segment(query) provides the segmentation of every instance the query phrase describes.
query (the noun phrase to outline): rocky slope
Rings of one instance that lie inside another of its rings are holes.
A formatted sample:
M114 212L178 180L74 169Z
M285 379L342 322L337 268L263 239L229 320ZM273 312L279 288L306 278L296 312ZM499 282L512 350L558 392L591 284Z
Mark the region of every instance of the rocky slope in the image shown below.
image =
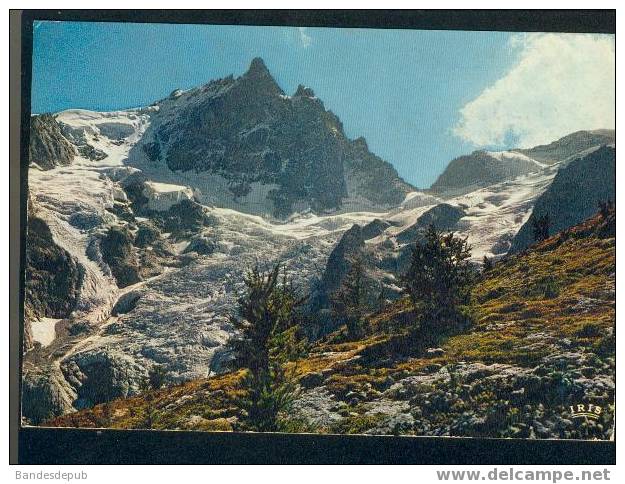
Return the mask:
M408 301L401 299L370 315L368 333L362 340L346 342L339 331L312 345L307 356L295 364L302 391L288 414L283 416L283 431L417 435L533 438L609 438L613 437L615 350L615 213L605 217L598 215L568 231L557 234L523 254L500 261L473 287L471 308L475 322L468 331L442 340L439 347L415 352L402 344L403 330L412 317ZM241 415L236 403L241 394L241 371L188 382L50 420L48 426L216 430L235 430ZM599 419L575 419L568 407L582 402L602 407Z
M560 170L549 187L535 202L532 212L537 218L547 214L550 219L550 230L555 233L579 223L597 211L599 202L603 202L608 200L615 201L616 179L616 151L614 147L604 146L586 155L574 160ZM533 232L532 225L529 220L521 228L513 240L510 251L516 252L525 248L533 242Z
M79 266L71 255L54 242L49 228L45 222L31 213L28 222L26 237L26 257L24 318L25 348L32 349L34 343L31 323L44 317L53 318L63 318L68 317L76 305L79 289L82 283L82 274Z
M539 171L543 167L538 162L522 154L513 152L498 152L476 151L469 155L458 157L451 161L444 171L430 187L430 191L436 194L451 196L467 193L477 189L515 178L522 175Z
M29 148L29 162L35 164L45 170L51 169L57 166L70 164L76 154L76 148L64 137L59 124L54 116L50 114L43 114L31 117Z
M344 233L328 257L324 272L319 284L315 288L313 311L317 311L317 319L323 322L321 334L337 328L334 322L328 318L331 300L347 274L356 261L360 262L365 270L363 276L371 296L383 300L394 300L401 296L399 279L407 271L412 245L422 237L430 224L434 224L439 230L454 231L457 227L459 222L466 214L462 208L443 203L430 207L417 217L415 222L407 226L388 220L376 219L363 226L356 224Z

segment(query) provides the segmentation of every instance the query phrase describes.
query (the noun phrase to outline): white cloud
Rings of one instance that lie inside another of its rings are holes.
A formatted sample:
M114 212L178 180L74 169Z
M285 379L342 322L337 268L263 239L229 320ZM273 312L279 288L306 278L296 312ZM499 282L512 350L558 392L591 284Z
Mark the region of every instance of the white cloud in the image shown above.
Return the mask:
M510 44L511 49L521 48L518 63L506 74L460 110L460 120L453 130L456 135L478 146L502 145L510 136L518 147L529 147L547 143L578 130L615 127L615 57L614 36L585 34L523 34L512 37Z
M306 29L308 28L304 27L298 27L299 34L301 42L303 47L306 48L310 46L312 42L312 38L311 36L307 34Z

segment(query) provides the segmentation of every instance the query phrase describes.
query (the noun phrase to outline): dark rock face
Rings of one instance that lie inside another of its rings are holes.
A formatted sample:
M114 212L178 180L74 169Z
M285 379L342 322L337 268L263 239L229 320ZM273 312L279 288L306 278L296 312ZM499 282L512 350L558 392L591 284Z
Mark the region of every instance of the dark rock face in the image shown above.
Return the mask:
M353 225L350 229L346 231L331 253L328 259L322 281L326 293L330 294L336 290L348 272L355 259L362 255L364 248L364 244L365 240L362 233L362 228L358 225Z
M133 211L138 214L141 214L145 206L148 202L148 198L143 194L146 187L144 178L140 174L137 176L131 175L124 180L122 184L122 187L129 201L131 202Z
M83 277L82 269L71 256L68 252L58 246L54 241L48 225L41 219L36 217L30 217L28 221L26 252L25 293L25 315L27 320L40 317L67 318L75 307Z
M615 130L607 130L584 131L579 131L566 136L547 145L542 145L529 149L520 149L515 151L522 153L532 158L545 163L552 163L565 160L588 149L593 147L615 143Z
M216 244L208 238L204 237L197 237L192 239L188 246L184 249L183 253L187 253L194 252L200 255L209 255L213 253L216 248Z
M392 225L388 222L377 218L365 225L362 229L362 236L364 240L368 240L376 237L382 234L387 228Z
M44 170L48 170L60 165L69 165L76 154L74 147L63 135L59 124L51 114L43 114L31 117L29 149L29 161L36 164Z
M96 148L89 144L85 144L78 147L78 151L80 155L88 159L95 161L99 161L105 159L108 155L104 152Z
M615 171L616 153L613 147L604 146L589 154L573 161L559 171L548 189L537 199L532 213L539 217L548 213L550 220L550 234L554 234L579 223L596 213L599 201L615 200ZM519 252L533 243L533 234L531 221L527 221L521 228L512 242L510 253Z
M71 404L74 398L73 394L67 390L67 386L62 377L56 373L50 374L31 372L28 377L23 379L22 394L22 416L31 423L36 425L52 417L60 415L69 412L72 408Z
M416 241L425 231L429 225L434 225L438 230L445 231L449 231L454 230L458 222L466 213L460 208L444 203L442 203L430 209L420 216L414 224L401 232L396 238L399 243L411 243Z
M307 331L309 339L316 339L337 328L337 323L331 316L331 299L338 289L354 263L358 258L364 262L366 257L365 242L361 226L355 224L345 232L328 257L325 269L322 276L313 290L313 294L309 302L309 311L316 316Z
M137 283L141 280L140 271L133 248L133 237L127 229L119 227L111 227L107 233L100 242L100 248L102 255L104 261L109 265L111 272L115 278L119 287L125 287L129 285Z
M161 156L160 145L155 142L150 142L143 145L143 149L147 156L150 161L155 161L159 160Z
M115 141L122 141L131 135L134 131L132 127L127 125L128 124L113 122L102 122L96 125L101 135Z
M512 179L520 175L538 171L538 165L522 159L523 158L501 161L484 151L476 151L471 154L459 157L451 161L444 171L430 188L433 193L447 193L455 195L467 193L481 187L485 187L493 184Z
M405 195L415 189L403 180L392 165L370 152L365 139L361 137L353 141L349 142L344 156L345 172L350 194L362 195L371 202L380 205L398 205L405 199Z
M135 237L135 245L138 247L144 248L152 244L159 239L160 235L160 231L151 223L147 222L143 222L138 225L138 229L137 233Z
M61 368L66 380L72 384L77 389L77 397L73 404L75 408L79 409L91 407L99 403L106 402L116 398L125 397L132 393L132 378L138 370L131 360L123 356L100 351L98 352L86 352L77 354L73 358L63 361Z
M366 241L379 235L387 229L391 224L386 221L376 219L363 227L356 224L346 231L329 255L323 275L316 288L313 300L313 309L318 315L324 326L320 332L322 334L335 328L336 321L326 320L326 316L330 308L332 298L357 260L363 266L363 281L373 299L383 296L391 299L397 296L391 288L394 283L394 276L389 274L396 272L396 244L390 240L385 245L368 247Z
M285 216L291 213L295 203L306 203L315 211L337 209L348 195L348 186L355 186L354 193L374 203L391 204L401 202L411 187L400 178L393 167L369 152L364 141L352 142L345 136L341 122L332 112L327 110L311 89L300 86L293 97L286 96L272 77L262 60L256 58L244 75L236 79L231 77L212 82L204 88L202 100L189 105L180 115L162 124L154 135L155 139L143 148L151 159L163 156L170 169L175 170L218 173L227 179L234 197L245 196L251 189L251 183L257 182L277 185L267 196L273 201L276 216ZM168 143L168 150L163 154L163 143Z
M69 217L69 222L72 226L77 228L81 230L89 230L94 228L102 224L104 220L102 216L96 213L87 211L76 211Z
M141 297L141 292L131 291L121 296L113 306L111 314L114 316L131 312L136 306L138 302Z
M154 214L156 223L161 227L164 232L168 232L177 237L188 236L196 233L200 231L205 227L212 226L217 223L216 219L207 214L201 205L191 200L184 200L172 206L165 212L161 212Z

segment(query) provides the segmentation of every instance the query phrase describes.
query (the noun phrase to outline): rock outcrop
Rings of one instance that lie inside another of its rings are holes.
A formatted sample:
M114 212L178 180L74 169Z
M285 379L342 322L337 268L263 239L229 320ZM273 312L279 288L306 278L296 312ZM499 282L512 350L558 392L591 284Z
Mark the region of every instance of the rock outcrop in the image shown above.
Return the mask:
M29 162L38 165L41 169L48 170L60 165L69 165L76 155L76 151L74 147L65 137L62 133L61 128L54 116L50 114L35 115L31 117L29 149Z
M108 265L120 288L135 284L141 280L140 270L133 244L133 236L125 227L111 227L106 234L100 241L100 248L103 259Z
M577 224L584 220L597 211L599 202L610 200L615 201L616 151L614 147L604 146L585 156L572 161L558 172L548 189L536 200L532 213L537 217L548 215L550 222L549 233L555 233ZM533 243L533 232L532 223L529 219L521 228L513 240L510 250L511 254L522 250Z
M54 372L44 373L35 371L24 376L22 387L22 415L27 423L31 423L36 425L55 416L62 415L73 411L72 404L75 399L76 395L75 391L71 388L59 372Z
M28 221L26 247L25 292L24 310L26 323L25 328L25 343L26 349L31 348L30 322L41 317L60 318L68 317L76 305L83 276L81 268L68 252L57 245L54 240L46 222L35 216L31 216Z
M614 130L604 129L603 130L583 131L575 132L546 145L542 145L528 149L519 149L515 151L526 155L541 162L550 164L555 162L564 161L570 158L581 154L594 147L615 143L616 139Z
M429 225L433 225L438 231L454 231L459 220L466 215L463 209L446 203L442 203L435 206L427 211L419 217L415 223L398 234L396 238L399 243L413 243L421 237L425 232Z

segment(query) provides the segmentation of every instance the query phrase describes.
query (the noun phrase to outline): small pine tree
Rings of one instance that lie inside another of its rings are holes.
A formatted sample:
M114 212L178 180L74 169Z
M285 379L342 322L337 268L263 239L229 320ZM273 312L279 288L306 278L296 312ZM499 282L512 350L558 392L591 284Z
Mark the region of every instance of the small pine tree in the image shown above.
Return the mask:
M418 241L413 248L409 269L403 277L404 292L409 296L417 315L418 334L426 339L434 339L446 333L458 329L467 322L467 318L462 314L461 307L469 302L470 286L474 278L474 271L469 260L471 251L465 239L456 237L453 233L443 234L438 232L434 226L430 224L422 241Z
M366 281L364 265L361 258L357 258L353 262L339 288L332 298L332 310L334 317L346 325L349 338L356 341L364 335L365 315L368 311L369 307L369 293Z
M298 309L304 301L298 294L285 273L280 280L280 265L276 265L271 271L264 273L256 266L245 276L246 294L239 299L238 317L231 319L239 334L231 343L238 365L248 369L244 384L248 393L240 405L247 413L243 423L245 428L257 431L277 431L280 425L279 419L280 413L285 412L296 396L298 387L294 375L294 369L288 370L287 363L304 352L304 343L298 334Z
M143 410L141 417L140 428L150 429L154 429L156 419L158 414L155 403L153 395L150 394L146 396L146 405Z
M154 391L149 376L140 380L139 387L142 395L146 404L144 408L141 411L138 426L140 428L149 429L153 429L158 412L156 407Z
M102 412L100 418L98 418L98 426L103 428L107 428L111 427L113 419L113 411L112 406L110 402L102 403Z
M549 237L549 233L551 221L548 212L543 215L538 217L533 214L532 213L531 220L533 232L533 235L535 242L539 242L545 240Z
M599 211L602 218L604 219L608 218L608 217L613 210L614 212L614 203L612 200L608 199L604 201L599 201L598 206L599 204Z
M494 265L492 259L484 255L483 260L483 272L486 272L491 271Z
M165 385L168 377L168 372L163 366L157 365L149 370L148 375L148 380L149 384L152 389L157 390L161 388Z

